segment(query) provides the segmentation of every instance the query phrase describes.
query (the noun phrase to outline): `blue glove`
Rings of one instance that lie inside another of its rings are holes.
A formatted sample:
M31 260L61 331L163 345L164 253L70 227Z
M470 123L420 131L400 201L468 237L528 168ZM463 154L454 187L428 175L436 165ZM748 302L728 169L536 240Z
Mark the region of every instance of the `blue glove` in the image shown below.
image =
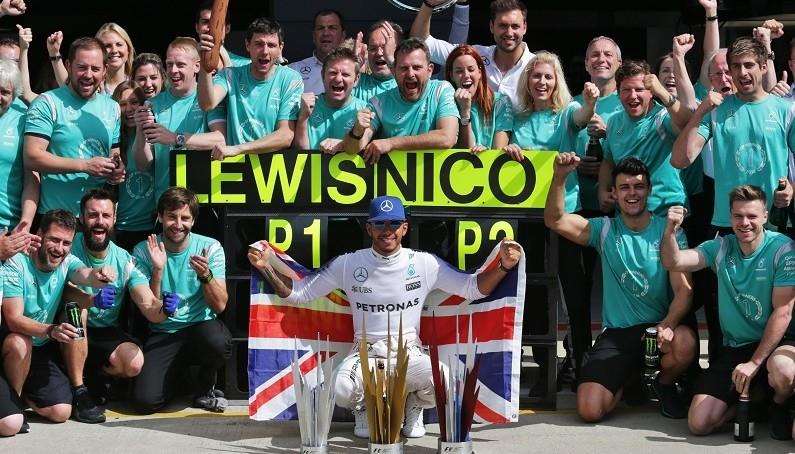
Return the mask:
M109 309L114 306L116 298L117 292L117 287L109 285L108 286L102 287L99 291L93 298L93 305L97 308L103 310Z
M182 300L178 294L171 292L162 292L163 305L162 310L166 315L170 317L174 315L182 301Z

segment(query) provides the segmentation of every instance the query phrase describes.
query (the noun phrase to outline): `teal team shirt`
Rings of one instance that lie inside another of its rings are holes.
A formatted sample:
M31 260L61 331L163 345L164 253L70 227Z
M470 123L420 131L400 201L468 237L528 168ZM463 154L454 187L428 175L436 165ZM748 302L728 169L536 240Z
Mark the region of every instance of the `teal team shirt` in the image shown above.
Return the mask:
M574 113L582 106L576 102L571 102L558 112L548 109L526 113L516 113L514 117L512 142L527 150L548 150L564 152L574 150L577 132L580 128L574 121ZM581 207L579 199L579 188L577 176L573 171L566 179L565 212L577 212Z
M232 67L239 67L248 65L252 62L249 57L242 56L227 50L230 60Z
M190 232L189 244L186 249L178 253L167 252L167 260L161 284L161 292L173 292L178 294L182 300L175 314L161 323L154 323L150 324L153 331L171 333L203 321L215 319L216 315L207 304L200 283L197 278L196 273L190 265L190 257L194 255L200 255L205 248L208 254L209 266L215 279L225 279L225 255L223 249L217 240ZM133 255L139 270L147 280L151 280L152 274L151 260L147 248L146 240L134 247ZM162 235L158 235L158 241L162 241Z
M73 272L86 266L78 258L71 254L67 255L58 267L51 272L44 272L37 269L32 258L22 253L19 253L7 260L3 267L3 298L22 298L24 303L23 315L31 319L44 324L52 324L61 307L61 302L64 286ZM33 346L42 346L51 340L46 337L33 337Z
M151 168L144 170L139 170L134 156L134 140L128 140L126 147L126 162L125 166L126 172L125 181L119 186L116 229L123 231L150 231L154 229L154 215L156 202L154 194L154 176Z
M625 328L642 324L660 322L667 316L673 293L671 289L668 271L662 266L660 258L660 244L666 225L666 218L651 216L649 224L642 231L635 231L626 226L621 217L612 218L605 217L588 219L590 233L588 245L597 249L601 257L603 289L603 302L602 315L603 325L608 328ZM681 229L676 236L680 249L687 249L687 242Z
M668 207L676 205L685 205L687 200L679 171L670 164L672 148L676 136L670 115L660 104L654 102L647 114L638 119L633 119L624 111L614 114L607 123L607 136L603 143L605 158L616 164L626 157L633 156L642 161L649 170L652 188L647 201L647 208L655 214L661 216L666 216Z
M361 73L356 88L355 86L352 92L352 96L365 101L369 101L373 97L380 94L397 87L396 80L391 76L385 79L380 79L370 74Z
M308 120L308 129L309 145L310 149L318 149L321 142L328 138L343 139L350 129L353 127L358 111L367 106L366 102L351 96L341 108L333 108L328 105L326 101L325 96L322 94L316 97L316 101L314 109Z
M25 134L49 140L47 151L59 157L87 160L96 157L109 157L111 149L118 146L120 135L120 107L108 94L98 93L88 100L79 97L67 85L44 93L34 100L29 109L25 126ZM83 194L92 189L100 187L105 183L105 179L90 176L86 173L42 173L38 211L42 213L58 208L67 210L78 216L79 212L79 202Z
M115 270L117 277L115 281L108 284L117 287L117 292L114 305L109 309L102 310L92 306L88 310L88 327L106 327L117 326L120 312L126 289L132 289L137 286L142 285L148 286L149 282L137 268L131 255L111 241L108 246L106 256L102 259L92 256L85 246L82 232L75 235L72 250L72 254L88 266L94 268L109 266ZM82 290L93 295L98 293L99 289L81 286Z
M598 199L598 179L593 177L586 176L578 174L580 199L583 209L590 210L600 210ZM617 90L608 95L598 98L595 107L595 113L599 115L606 124L610 117L614 114L623 110ZM590 137L587 133L587 128L584 128L578 132L576 142L575 151L578 156L585 156ZM583 96L580 94L573 99L581 105L583 102ZM605 139L600 139L601 143Z
M744 256L735 235L731 234L705 242L698 246L697 250L703 257L707 265L716 273L718 281L718 305L720 325L726 347L737 347L760 341L769 318L772 313L772 292L775 287L795 286L795 244L786 235L766 230L762 244L749 256Z
M494 98L493 107L490 118L486 119L475 101L472 103L470 115L470 125L477 145L482 145L489 149L493 148L493 142L494 134L499 131L512 131L513 127L513 111L511 102L509 98L501 93L495 91Z
M276 66L273 73L266 79L261 81L253 78L250 71L250 65L222 69L213 79L213 83L226 91L227 119L227 145L237 145L257 140L273 132L280 120L297 120L300 104L300 98L303 91L303 81L299 73L285 66Z
M437 128L437 123L440 119L449 117L460 118L454 99L454 91L452 86L449 82L440 80L429 80L423 92L416 102L408 102L403 99L397 87L372 97L368 104L368 108L375 114L371 121L371 128L376 131L375 138L386 138L398 136L412 136L426 133Z
M728 194L736 186L746 184L756 185L762 188L768 196L767 209L771 208L773 199L772 195L778 184L778 179L789 175L788 164L795 149L795 134L792 126L795 104L786 99L770 95L756 102L744 102L735 95L725 96L721 105L705 115L698 129L698 133L706 140L712 139L713 162L715 175L715 189L713 225L725 227L730 225L729 203Z
M0 118L0 228L11 229L18 224L22 213L21 201L24 184L23 153L23 138L27 106L17 97Z
M226 121L226 111L223 104L208 112L203 112L198 103L197 90L181 97L172 94L170 90L165 90L150 100L156 121L174 133L193 134L209 132L209 125ZM153 147L154 159L152 164L154 168L154 201L158 200L160 196L170 185L170 156L173 149L169 146L155 143ZM144 189L142 185L137 189ZM139 196L144 196L139 191Z

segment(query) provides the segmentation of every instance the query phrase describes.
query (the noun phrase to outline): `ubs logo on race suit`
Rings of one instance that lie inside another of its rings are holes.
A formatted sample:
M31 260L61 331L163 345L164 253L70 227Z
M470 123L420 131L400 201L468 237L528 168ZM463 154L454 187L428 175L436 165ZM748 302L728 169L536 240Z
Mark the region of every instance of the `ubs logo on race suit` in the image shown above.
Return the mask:
M649 283L647 278L643 272L639 271L628 270L622 273L620 281L623 288L624 288L637 298L642 298L648 293L649 287Z
M755 143L746 143L737 148L734 154L735 162L738 169L741 172L746 175L752 175L764 169L767 163L767 157L764 149L762 145Z
M354 278L357 282L365 282L368 278L368 272L366 268L362 267L359 267L354 270L353 276Z
M735 302L745 318L757 321L760 320L763 314L762 302L754 296L746 293L740 293L735 296Z
M78 147L78 154L81 159L89 159L95 157L102 156L106 156L106 150L104 144L99 140L95 138L89 138L82 141Z
M148 172L143 172L135 170L128 174L125 184L125 190L129 197L136 200L145 199L151 197L153 190L153 176Z
M355 285L350 287L352 288L351 289L352 293L357 293L368 294L373 293L373 292L372 288L364 286L359 286Z
M421 281L417 281L413 282L407 283L405 285L406 291L410 291L420 289L421 287Z

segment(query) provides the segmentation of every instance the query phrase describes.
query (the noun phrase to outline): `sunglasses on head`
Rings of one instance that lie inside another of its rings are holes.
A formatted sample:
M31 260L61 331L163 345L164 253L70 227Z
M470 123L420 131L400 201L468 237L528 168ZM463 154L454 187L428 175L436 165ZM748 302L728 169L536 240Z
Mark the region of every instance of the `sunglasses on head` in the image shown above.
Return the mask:
M381 230L385 228L395 229L401 226L406 220L396 220L394 221L370 221L369 224L374 228Z

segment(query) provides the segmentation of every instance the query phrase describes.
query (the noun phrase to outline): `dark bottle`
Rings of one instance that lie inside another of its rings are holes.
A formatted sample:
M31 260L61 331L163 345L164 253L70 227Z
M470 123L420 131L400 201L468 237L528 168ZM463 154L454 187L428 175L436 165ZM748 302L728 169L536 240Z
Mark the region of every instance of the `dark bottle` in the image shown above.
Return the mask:
M786 232L786 229L789 216L789 206L785 207L778 207L773 205L769 213L769 218L768 222L772 225L776 227L778 232ZM776 191L781 191L786 189L786 180L780 179Z
M750 401L748 395L741 395L737 404L737 410L734 425L734 440L738 442L750 442L754 440L754 423L751 419L750 410Z
M646 392L649 399L653 401L657 401L658 397L655 392L655 382L660 371L660 352L657 340L657 331L656 327L650 327L645 330L643 339L644 361L643 379Z
M591 160L596 161L603 161L603 150L600 141L598 137L590 136L589 142L586 151L586 156L592 158Z

